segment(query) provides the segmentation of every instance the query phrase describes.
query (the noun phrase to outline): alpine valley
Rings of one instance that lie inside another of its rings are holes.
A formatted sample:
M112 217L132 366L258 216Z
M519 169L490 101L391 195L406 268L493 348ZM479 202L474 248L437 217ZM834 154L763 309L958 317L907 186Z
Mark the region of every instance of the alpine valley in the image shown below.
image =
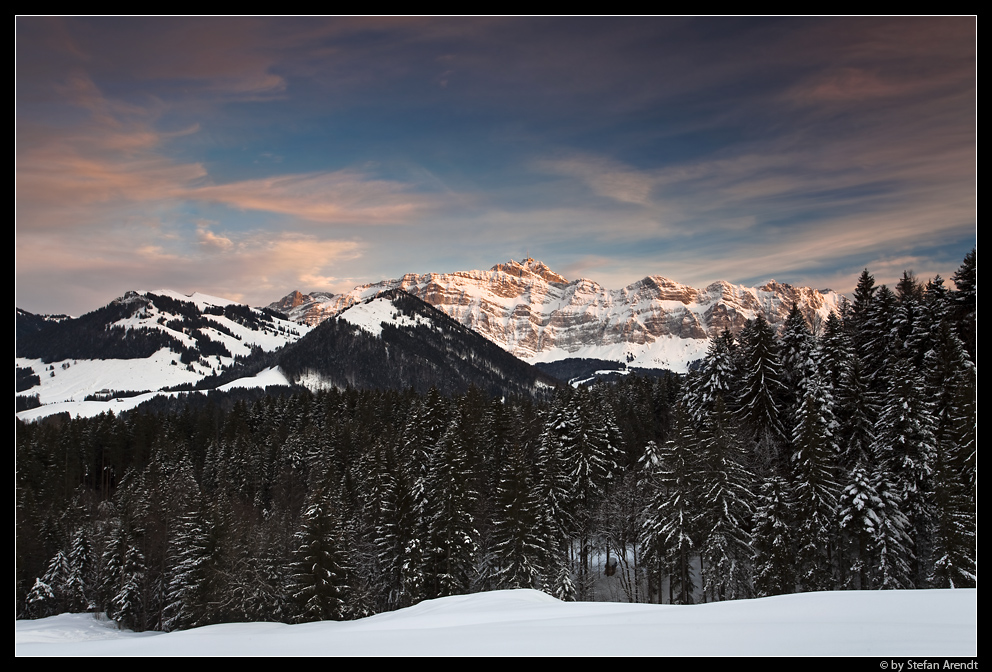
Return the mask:
M489 271L418 277L362 287L340 297L260 309L197 294L134 291L78 319L18 314L16 457L16 617L40 619L68 612L104 613L123 629L175 631L225 623L343 621L419 606L418 613L439 614L440 598L512 589L535 589L561 601L603 601L679 605L846 590L975 588L977 582L977 260L973 250L953 277L953 291L938 276L923 283L907 270L893 292L864 270L849 304L834 295L769 283L758 290L718 284L700 292L656 277L610 292L587 280L568 281L536 261L503 264ZM586 366L612 368L614 380L582 386ZM859 653L846 634L837 652ZM752 623L754 604L734 611ZM774 628L749 639L779 640Z

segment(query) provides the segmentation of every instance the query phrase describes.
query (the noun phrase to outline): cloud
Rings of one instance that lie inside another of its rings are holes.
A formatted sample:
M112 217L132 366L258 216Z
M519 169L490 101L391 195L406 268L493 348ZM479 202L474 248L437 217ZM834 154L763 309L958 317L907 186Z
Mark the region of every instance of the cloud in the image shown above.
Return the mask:
M88 77L76 72L61 89L73 117L68 123L59 118L47 119L21 116L17 129L17 159L16 190L19 228L73 228L85 224L106 225L114 206L174 199L207 174L202 163L177 161L164 155L164 145L170 139L197 133L195 125L169 133L158 132L153 126L158 113L153 107L143 107L111 100L104 96Z
M919 89L919 83L886 81L875 73L859 68L842 68L819 74L815 79L805 83L790 94L800 101L809 104L817 104L827 102L862 102L868 99L904 95Z
M77 73L61 88L67 103L88 113L86 118L65 126L26 119L18 126L17 196L21 227L66 228L111 217L109 208L131 203L170 202L174 207L186 201L219 203L233 208L282 214L312 222L336 224L367 224L408 221L432 205L433 198L412 192L409 184L381 179L357 170L327 171L269 177L203 186L210 176L202 163L177 161L166 154L167 142L199 132L197 123L173 132L160 132L153 127L158 113L153 109L117 102L105 97L88 77ZM223 247L225 243L204 233L203 244Z
M293 289L343 291L337 268L344 263L359 258L363 252L362 242L288 232L280 234L262 230L241 234L212 232L203 225L185 233L172 229L165 232L150 222L140 227L116 227L96 237L86 230L53 232L33 231L19 233L16 242L18 305L33 311L80 313L79 305L92 309L131 289L167 288L186 293L198 291L264 306Z
M215 234L208 228L209 224L198 224L197 229L197 235L200 246L205 249L221 252L225 252L233 249L234 245L231 239L226 237Z
M279 176L190 189L182 194L185 198L221 203L241 210L255 210L285 214L309 221L333 224L368 224L405 222L433 204L429 196L410 193L408 185L399 182L377 179L356 170L339 171Z
M967 237L976 220L975 25L974 18L848 19L606 19L266 18L17 18L17 275L41 286L65 269L64 282L170 286L175 276L190 289L259 295L402 273L485 267L511 256L551 250L564 267L634 280L654 272L692 283L805 273L841 264L924 255L918 246Z
M620 202L648 206L652 204L651 193L657 181L651 174L633 169L619 162L605 157L583 156L573 156L568 158L539 160L534 164L537 169L556 174L574 177L583 181L597 194Z

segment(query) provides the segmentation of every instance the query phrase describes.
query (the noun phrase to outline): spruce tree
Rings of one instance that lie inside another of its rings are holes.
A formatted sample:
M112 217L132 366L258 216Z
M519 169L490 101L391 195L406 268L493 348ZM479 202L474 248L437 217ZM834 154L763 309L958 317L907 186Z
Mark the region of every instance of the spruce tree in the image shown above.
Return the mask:
M459 409L451 424L431 455L425 490L425 518L431 545L429 549L429 596L436 597L469 593L473 581L478 550L478 532L473 514L478 494L474 486L475 476L473 472L469 447L464 438L467 429Z
M676 411L674 436L658 453L652 476L653 491L642 529L642 543L666 558L671 569L670 580L673 602L681 604L693 604L696 584L693 560L698 553L699 468L696 456L696 438L684 409L680 408Z
M497 585L503 588L535 588L539 586L542 572L541 559L543 546L538 524L538 498L532 482L529 464L522 446L517 444L511 447L501 473L497 491L493 538L493 549L498 569L496 577Z
M90 537L86 525L81 525L74 534L68 558L69 572L67 584L67 597L69 610L76 612L86 612L95 609L94 595L95 561Z
M563 451L575 497L573 501L579 547L578 588L580 600L592 599L592 580L591 557L596 511L604 496L607 484L618 470L617 459L620 453L616 441L618 434L609 417L608 410L600 406L598 414L593 412L593 402L588 392L582 388L572 397L567 420L567 426L563 438Z
M538 509L539 516L537 525L543 548L541 563L545 570L548 581L545 590L556 597L575 599L575 589L569 561L569 545L572 532L575 528L575 521L572 514L572 485L568 476L569 470L564 451L565 432L568 427L566 399L559 394L553 401L545 416L536 456L537 490L540 505Z
M911 556L911 586L926 587L931 562L933 505L932 494L935 445L932 406L925 397L923 380L909 362L894 358L887 368L887 394L876 425L874 454L881 474L885 475L886 491L891 491L899 502L899 507L909 520L909 533L912 539ZM899 582L897 570L892 581Z
M774 475L765 479L761 486L754 517L753 545L754 555L754 588L756 596L766 596L793 593L797 589L795 544L793 538L793 511L794 507L791 489L787 481L780 476Z
M205 517L199 510L183 516L175 522L175 528L171 540L171 568L167 592L166 616L163 628L170 631L186 629L212 623L210 602L218 597L212 594L213 551L212 542Z
M295 620L299 622L326 620L344 620L350 616L350 598L353 587L353 568L350 562L349 546L340 512L341 506L336 497L335 479L327 477L323 486L310 497L301 518L301 526L297 536L297 548L294 555L290 581L292 599L295 605Z
M754 476L743 466L744 452L739 438L739 431L719 396L712 410L707 416L699 440L699 523L702 539L701 553L705 561L704 589L715 599L739 599L750 596L752 560L750 524L753 511L754 496L750 489Z
M385 609L394 609L410 606L423 599L425 592L425 581L424 570L426 547L422 534L421 514L415 495L415 484L410 465L395 452L391 444L384 446L384 459L381 465L382 495L375 542L378 562L382 574L377 583L385 594L384 605Z
M977 336L977 248L973 248L965 257L962 264L952 277L956 289L952 294L954 309L954 318L958 325L958 333L972 362L977 362L977 352L976 348Z
M742 333L743 382L738 415L750 434L753 450L755 470L761 473L785 472L786 468L783 454L787 440L780 413L780 403L785 388L782 379L782 371L776 341L771 328L762 315L748 322Z
M740 379L738 356L738 347L731 333L725 330L721 336L711 340L701 371L692 381L691 393L687 401L694 421L698 424L702 424L705 414L712 409L718 398L722 400L723 405L733 411Z
M71 596L69 592L71 571L69 560L60 549L51 559L44 575L37 579L27 597L27 613L29 618L41 618L58 614L69 610Z
M862 352L867 343L868 335L867 326L872 313L876 290L875 279L865 268L859 278L854 294L854 299L850 307L850 315L844 319L845 327L851 331L855 347L858 352Z
M936 587L970 587L977 583L977 504L975 470L977 431L977 372L949 321L945 319L937 330L935 347L927 355L927 387L933 403L935 444L933 477L934 501L933 526L933 567L930 582Z
M797 412L796 425L793 433L796 513L797 526L795 538L800 587L804 590L828 590L833 588L832 556L838 488L834 477L838 448L836 440L837 424L833 417L829 395L819 375L815 374L805 379L802 389L802 400Z
M112 600L112 617L121 627L137 631L145 630L145 616L146 612L143 585L145 581L146 566L144 557L134 540L130 540L125 551L122 565L120 586Z

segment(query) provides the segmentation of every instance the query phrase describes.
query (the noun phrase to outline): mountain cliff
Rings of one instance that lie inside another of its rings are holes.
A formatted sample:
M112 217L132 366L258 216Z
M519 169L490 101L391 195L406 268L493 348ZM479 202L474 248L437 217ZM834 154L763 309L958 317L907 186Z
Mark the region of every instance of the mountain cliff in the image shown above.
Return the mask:
M813 325L824 319L838 306L839 295L828 290L820 291L771 281L760 287L746 287L719 281L699 290L661 276L649 276L618 290L608 289L589 279L568 280L538 260L530 259L497 264L489 270L407 276L361 286L342 294L315 293L308 296L295 292L269 306L303 324L314 325L381 291L400 288L432 305L522 359L539 362L581 357L621 361L637 366L684 371L689 362L704 356L709 338L727 329L736 334L746 321L762 314L775 327L784 321L795 301Z

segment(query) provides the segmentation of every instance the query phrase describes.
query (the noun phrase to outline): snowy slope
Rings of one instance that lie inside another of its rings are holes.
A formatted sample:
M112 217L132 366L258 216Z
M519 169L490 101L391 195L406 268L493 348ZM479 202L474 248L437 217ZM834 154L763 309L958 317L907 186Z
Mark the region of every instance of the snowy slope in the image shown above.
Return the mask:
M401 314L388 298L376 298L369 301L354 305L339 314L339 318L362 329L375 336L382 336L382 322L398 327L414 327L420 325L430 327L434 324L428 319L421 315L408 316Z
M71 417L94 417L106 412L117 414L133 409L156 396L176 396L181 392L170 392L154 391L130 397L115 397L100 401L88 400L54 402L35 408L16 413L16 417L25 421L30 421L67 411ZM239 379L217 387L221 391L235 388L264 388L270 386L284 386L292 384L278 368L269 368L254 376ZM82 362L82 369L93 368L100 373L104 368L119 369L123 363L136 360L97 360ZM140 366L148 360L137 360ZM148 374L146 370L142 375Z
M16 367L33 369L41 383L19 394L25 396L37 395L43 407L20 412L17 417L29 419L64 411L74 415L92 416L104 411L118 411L130 409L154 395L145 394L134 397L110 399L109 391L142 391L155 392L180 385L191 385L235 363L235 357L248 355L256 347L270 352L297 340L310 331L311 327L274 317L226 299L197 293L188 296L169 290L159 290L152 292L130 292L116 302L135 305L135 311L129 316L106 325L111 328L160 330L190 349L197 349L198 344L191 331L223 346L231 355L203 354L190 363L182 363L179 354L165 347L148 357L129 359L66 359L47 363L37 358L16 357ZM193 330L179 329L169 325L182 320L182 315L164 310L147 298L151 295L194 304L206 326ZM222 314L208 313L226 307L233 307L258 317L257 324L250 325ZM275 371L242 382L243 386L287 384L286 380ZM88 395L107 396L107 401L83 401Z
M739 655L813 656L977 656L977 590L827 592L801 594L691 606L603 603L563 603L543 593L530 590L500 591L426 601L410 608L349 622L322 622L290 626L282 624L226 624L173 633L129 633L116 630L112 623L96 621L92 615L63 615L35 621L15 621L15 654L21 656L97 656L116 655L171 656L226 655L249 656L484 656L533 655L576 656L719 656Z

